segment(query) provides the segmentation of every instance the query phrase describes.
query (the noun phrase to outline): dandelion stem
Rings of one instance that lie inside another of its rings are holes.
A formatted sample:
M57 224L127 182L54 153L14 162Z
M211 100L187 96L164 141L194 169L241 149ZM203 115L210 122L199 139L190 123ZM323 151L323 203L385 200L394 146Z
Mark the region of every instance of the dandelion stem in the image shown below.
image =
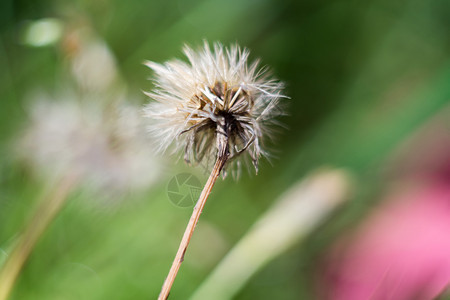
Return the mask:
M211 173L194 208L194 209L182 239L179 246L178 250L168 275L162 287L162 289L159 295L158 300L165 300L168 298L171 288L176 277L179 269L184 259L184 256L201 213L207 200L210 193L218 177L228 158L228 153L223 155L219 155Z
M73 187L75 182L74 178L69 176L60 182L58 186L49 197L45 197L39 205L36 211L25 228L23 233L18 239L11 253L0 271L0 300L7 300L19 275L22 268L35 246L39 239L64 205L66 199Z

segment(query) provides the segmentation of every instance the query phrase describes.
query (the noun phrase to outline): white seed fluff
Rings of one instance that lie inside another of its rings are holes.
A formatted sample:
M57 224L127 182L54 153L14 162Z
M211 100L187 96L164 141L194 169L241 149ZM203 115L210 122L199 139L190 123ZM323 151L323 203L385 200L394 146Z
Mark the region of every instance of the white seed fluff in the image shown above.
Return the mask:
M204 47L197 52L185 45L184 50L188 62L175 59L162 64L148 61L144 63L155 72L154 84L155 88L152 92L146 93L153 101L145 107L145 114L150 120L149 131L158 142L159 151L164 152L174 143L173 151L184 149L184 161L199 163L204 162L208 165L216 159L223 151L227 152L229 162L236 162L239 170L242 159L234 158L245 156L250 157L257 172L259 157L268 155L263 146L264 138L270 135L270 124L275 122L274 118L283 113L278 101L286 96L282 96L283 83L271 77L266 68L260 68L258 60L248 64L249 51L236 45L227 48L216 42L212 50L206 41Z
M22 160L28 163L36 173L49 177L76 174L81 177L83 186L107 196L121 196L128 192L146 189L158 180L161 169L155 157L149 154L150 142L142 137L139 108L128 104L118 105L111 105L106 108L93 102L80 102L70 97L64 97L65 100L56 101L47 96L31 103L29 110L30 114L30 124L19 138L17 142L17 153Z

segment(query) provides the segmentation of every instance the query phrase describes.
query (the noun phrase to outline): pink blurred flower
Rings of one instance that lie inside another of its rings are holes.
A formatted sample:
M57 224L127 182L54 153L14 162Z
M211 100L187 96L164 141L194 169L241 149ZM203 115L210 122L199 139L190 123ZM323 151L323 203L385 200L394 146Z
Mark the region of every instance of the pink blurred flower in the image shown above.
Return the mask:
M396 188L390 189L380 205L357 230L352 236L341 239L330 253L320 287L323 298L340 300L379 299L408 300L413 299L433 299L447 290L450 286L450 182L449 178L450 146L450 135L448 130L437 130L433 125L431 130L425 130L413 144L408 143L406 152L401 152L400 158L396 162L395 179L398 183Z
M432 299L441 293L450 283L450 186L442 184L422 188L416 188L388 196L388 204L380 208L362 227L356 235L355 242L347 248L344 255L339 255L339 250L334 251L335 259L327 273L327 280L330 285L327 299L343 299L347 300L358 299Z

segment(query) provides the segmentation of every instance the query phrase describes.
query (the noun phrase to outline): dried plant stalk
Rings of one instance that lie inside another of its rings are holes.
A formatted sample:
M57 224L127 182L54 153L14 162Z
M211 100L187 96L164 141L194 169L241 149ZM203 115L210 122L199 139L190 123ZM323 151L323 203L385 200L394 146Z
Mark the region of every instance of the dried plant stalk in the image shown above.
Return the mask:
M189 62L175 60L160 64L153 62L145 62L155 73L153 92L145 93L154 100L144 109L149 120L149 132L157 142L159 151L163 152L173 145L174 150L183 150L186 163L202 163L208 166L215 161L211 174L195 207L170 271L159 296L160 300L166 300L179 269L196 224L214 183L224 167L228 169L230 164L234 164L237 178L242 163L247 164L249 157L257 172L259 158L271 156L264 148L264 139L271 136L270 124L277 124L275 117L285 114L279 103L281 98L287 98L282 93L283 83L271 77L266 68L259 68L258 60L248 65L249 51L236 45L227 48L219 43L214 43L213 51L205 40L204 47L197 52L186 46L184 52Z
M166 300L168 297L172 286L182 262L193 233L205 204L218 177L227 160L227 155L218 158L209 177L195 206L192 214L182 239L179 246L178 250L168 275L163 285L162 289L158 298L158 300Z

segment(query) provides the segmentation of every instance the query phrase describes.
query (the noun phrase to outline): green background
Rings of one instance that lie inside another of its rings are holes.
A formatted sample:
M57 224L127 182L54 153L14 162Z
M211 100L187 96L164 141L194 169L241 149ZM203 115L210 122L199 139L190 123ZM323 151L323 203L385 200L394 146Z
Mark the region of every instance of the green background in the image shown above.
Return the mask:
M216 185L199 222L207 229L193 240L172 292L171 299L186 299L200 284L219 261L284 191L311 171L324 165L348 169L355 175L356 181L352 199L306 239L273 261L252 278L235 299L314 299L314 279L320 257L339 233L359 220L384 189L382 171L391 152L424 123L448 105L450 98L450 2L445 0L405 0L333 1L299 0L292 1L254 0L121 1L117 0L89 1L5 1L0 3L0 248L6 251L14 238L23 227L36 201L52 188L41 178L34 177L26 167L15 159L10 146L28 122L24 99L34 89L44 89L52 93L60 88L64 79L69 77L66 59L62 56L58 45L33 47L22 42L24 27L28 22L50 17L59 19L64 25L84 21L99 38L103 39L115 57L121 77L135 104L142 105L148 101L141 91L151 89L150 70L141 64L146 59L158 62L182 56L181 49L185 43L198 47L205 39L211 42L220 41L227 45L236 42L251 49L251 58L261 58L286 85L286 94L290 97L287 116L282 119L289 129L280 134L272 148L277 157L271 165L263 160L258 176L244 174L238 182L228 178ZM79 191L72 194L69 203L41 239L21 275L11 299L155 299L165 277L191 210L175 207L168 199L165 187L172 176L185 171L193 173L204 183L207 177L200 168L188 169L181 160L168 166L161 181L144 193L129 196L113 208L84 205L93 196ZM210 242L208 233L219 239L218 246Z

